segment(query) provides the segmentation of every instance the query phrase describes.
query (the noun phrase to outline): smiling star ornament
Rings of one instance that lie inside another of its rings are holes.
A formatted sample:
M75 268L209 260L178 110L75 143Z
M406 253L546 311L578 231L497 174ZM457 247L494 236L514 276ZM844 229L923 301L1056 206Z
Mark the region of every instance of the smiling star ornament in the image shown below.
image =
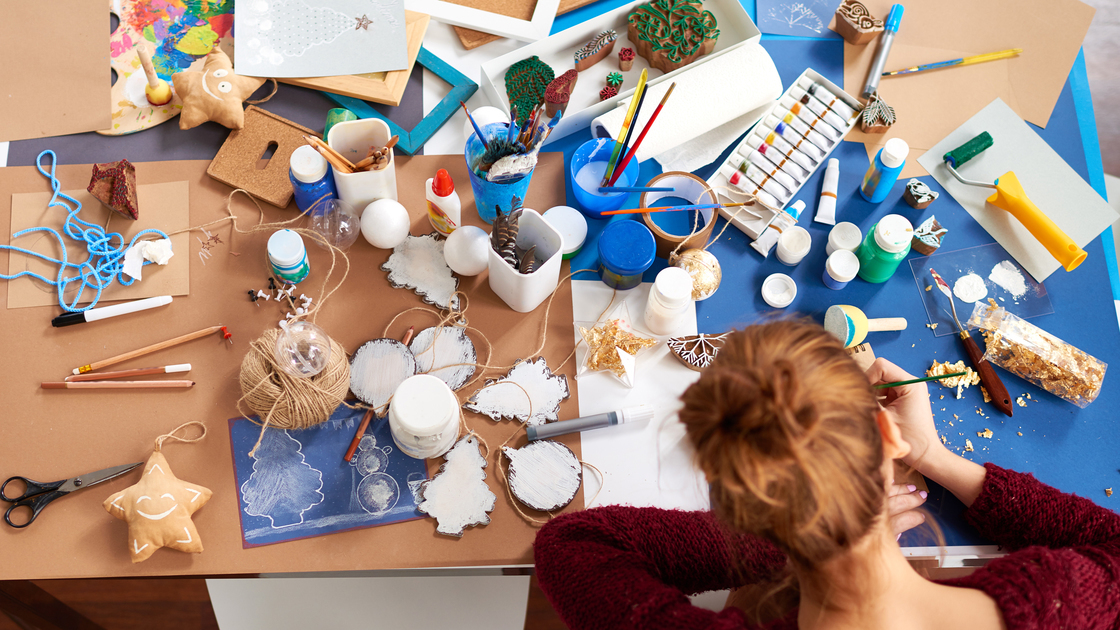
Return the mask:
M192 519L192 514L208 502L212 493L207 488L180 480L172 472L165 457L157 447L147 462L140 482L107 498L102 505L111 515L128 523L128 550L133 563L143 562L162 546L190 553L201 553L203 547Z
M214 49L206 58L201 71L182 71L172 75L175 91L183 103L179 127L185 131L208 121L213 121L232 129L241 129L244 125L244 112L242 104L267 79L235 75L228 55L219 49Z

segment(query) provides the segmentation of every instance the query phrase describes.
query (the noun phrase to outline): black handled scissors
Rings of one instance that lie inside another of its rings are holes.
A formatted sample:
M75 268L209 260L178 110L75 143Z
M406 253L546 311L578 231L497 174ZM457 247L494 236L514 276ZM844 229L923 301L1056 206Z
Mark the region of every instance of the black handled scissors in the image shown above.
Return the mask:
M48 483L42 483L19 476L13 476L0 485L0 498L12 504L4 513L4 521L13 528L24 528L31 524L49 503L70 493L111 480L141 466L143 462L136 463L109 468L76 477ZM30 516L26 522L18 525L11 517L13 511L24 506L30 510ZM6 487L14 481L21 481L25 486L23 493L16 497L7 496Z

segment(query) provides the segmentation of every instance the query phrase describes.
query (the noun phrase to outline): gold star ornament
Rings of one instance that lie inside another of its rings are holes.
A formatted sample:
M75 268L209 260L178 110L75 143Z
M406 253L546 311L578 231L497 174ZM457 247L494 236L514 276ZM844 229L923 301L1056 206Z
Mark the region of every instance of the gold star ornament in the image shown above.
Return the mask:
M184 130L190 129L208 121L213 121L231 129L241 129L244 125L244 111L242 103L267 79L235 75L229 56L216 47L206 58L201 71L182 71L172 75L175 92L182 99L183 107L180 116L180 128Z
M133 563L143 562L162 546L190 553L201 553L203 547L192 519L192 514L206 504L212 494L207 488L180 480L173 474L164 455L157 448L146 463L140 482L107 498L102 505L111 515L128 523L128 550Z
M594 371L610 371L628 387L633 387L637 355L644 349L656 345L659 341L635 334L631 329L628 309L625 302L608 317L606 322L587 326L577 325L578 330L587 348L577 377L583 373Z

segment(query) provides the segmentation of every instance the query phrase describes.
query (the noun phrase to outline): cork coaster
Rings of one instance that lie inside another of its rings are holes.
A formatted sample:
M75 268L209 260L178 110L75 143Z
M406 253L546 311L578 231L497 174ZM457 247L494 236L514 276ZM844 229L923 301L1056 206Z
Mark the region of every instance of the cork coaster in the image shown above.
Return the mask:
M207 169L207 174L214 179L232 187L243 189L256 198L280 208L286 208L293 196L293 190L289 177L289 161L294 150L305 143L301 136L316 135L314 131L255 106L249 106L245 111L245 128L232 131ZM272 144L276 145L271 158L262 169L258 163Z

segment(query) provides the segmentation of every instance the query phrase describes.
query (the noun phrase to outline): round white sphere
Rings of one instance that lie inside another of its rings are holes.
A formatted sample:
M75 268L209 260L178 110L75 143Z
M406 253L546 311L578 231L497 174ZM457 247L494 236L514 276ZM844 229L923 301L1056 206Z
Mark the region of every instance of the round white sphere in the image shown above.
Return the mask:
M489 236L483 229L473 226L464 226L458 228L448 236L444 248L445 259L448 266L455 272L462 276L475 276L488 268L490 242Z
M361 219L361 233L368 242L375 247L383 249L391 249L402 243L410 233L410 217L404 206L392 199L377 199L365 207Z
M484 129L487 125L498 122L505 123L509 123L509 115L504 111L498 108L490 106L484 106L471 110L471 115L480 128ZM469 138L473 135L474 129L469 119L464 120L464 137Z

